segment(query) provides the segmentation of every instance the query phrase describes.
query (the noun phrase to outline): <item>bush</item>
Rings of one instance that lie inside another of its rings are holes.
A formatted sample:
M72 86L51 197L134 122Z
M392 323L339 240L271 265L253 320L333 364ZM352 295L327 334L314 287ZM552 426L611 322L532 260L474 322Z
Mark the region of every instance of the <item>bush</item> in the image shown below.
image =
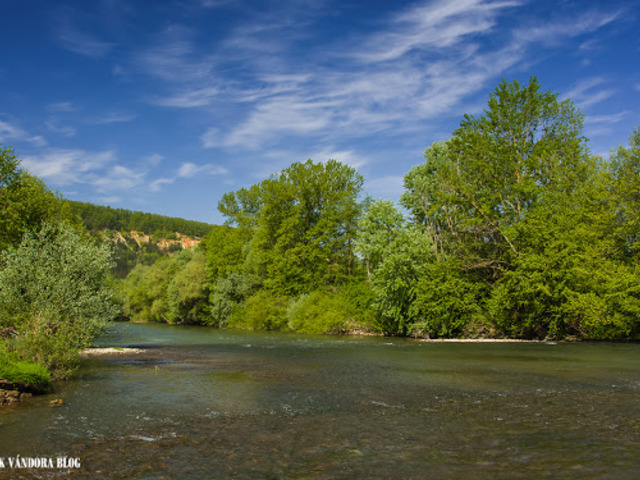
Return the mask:
M233 311L232 315L229 317L228 326L234 328L246 328L256 330L283 330L287 329L287 310L290 302L289 298L276 295L266 290L262 290L247 299L242 307Z
M292 302L287 312L288 325L290 329L299 333L312 334L319 334L328 333L332 334L343 333L347 330L347 322L349 310L348 305L342 296L335 294L319 291L314 291L313 293L301 295L296 301Z
M416 320L413 326L414 333L426 334L430 337L441 338L447 338L470 334L472 329L476 327L481 315L480 301L482 290L482 283L472 278L470 274L465 274L460 266L454 262L448 261L430 263L425 266L425 275L418 280L416 287L416 299L410 308L411 314Z
M116 317L120 311L120 305L116 296L107 283L111 265L109 248L105 245L96 245L65 224L55 225L45 224L38 233L27 233L19 247L2 253L0 257L0 326L14 329L19 334L7 345L19 360L32 361L47 367L55 377L66 377L76 362L78 352L89 345L93 337L102 331L107 321Z
M260 285L260 281L258 277L254 275L237 272L232 272L223 277L218 279L210 296L210 324L220 327L224 327L232 313L240 308L243 301L252 294Z
M172 323L200 324L205 323L208 316L208 300L209 294L206 270L206 258L202 252L198 251L188 255L190 259L183 267L176 272L167 288L168 319ZM175 254L175 256L183 256L187 251Z

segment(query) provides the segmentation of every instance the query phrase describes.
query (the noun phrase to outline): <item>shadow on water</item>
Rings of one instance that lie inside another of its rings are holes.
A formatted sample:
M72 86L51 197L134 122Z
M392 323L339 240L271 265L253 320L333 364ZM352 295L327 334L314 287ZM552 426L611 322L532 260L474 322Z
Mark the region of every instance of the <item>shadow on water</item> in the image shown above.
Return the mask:
M0 478L490 478L639 478L640 470L640 346L619 344L438 344L376 338L333 338L223 331L202 328L125 324L116 326L101 342L104 346L140 348L142 352L86 359L75 378L58 386L55 393L0 412L0 455L79 457L82 467L66 471L0 469ZM65 400L62 406L50 409L48 402L55 397Z

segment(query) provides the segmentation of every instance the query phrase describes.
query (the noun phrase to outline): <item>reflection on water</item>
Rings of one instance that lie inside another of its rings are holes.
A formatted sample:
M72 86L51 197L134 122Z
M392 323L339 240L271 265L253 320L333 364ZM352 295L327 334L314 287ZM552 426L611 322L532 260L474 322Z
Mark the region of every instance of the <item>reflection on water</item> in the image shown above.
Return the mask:
M73 380L57 386L57 392L0 411L0 455L80 457L82 468L68 471L0 470L0 478L501 478L640 478L640 346L635 344L439 344L377 338L333 338L223 331L203 328L119 324L101 343L111 346L135 346L144 349L143 353L88 359ZM62 398L65 404L54 409L46 406L52 398Z

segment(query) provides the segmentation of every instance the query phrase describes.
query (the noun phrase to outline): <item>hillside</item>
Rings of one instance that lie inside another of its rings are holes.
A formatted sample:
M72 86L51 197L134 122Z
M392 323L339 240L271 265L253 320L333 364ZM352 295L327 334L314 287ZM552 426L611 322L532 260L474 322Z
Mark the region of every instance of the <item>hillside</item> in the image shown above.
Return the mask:
M113 243L115 267L112 272L116 278L124 278L138 264L151 265L159 258L184 249L193 249L214 226L206 223L142 212L96 205L89 203L73 201L67 201L73 214L81 220L93 236Z
M72 212L80 218L90 231L106 230L129 231L143 232L149 235L156 234L169 238L176 232L189 237L203 237L212 229L213 225L201 222L143 212L97 205L89 203L67 200Z

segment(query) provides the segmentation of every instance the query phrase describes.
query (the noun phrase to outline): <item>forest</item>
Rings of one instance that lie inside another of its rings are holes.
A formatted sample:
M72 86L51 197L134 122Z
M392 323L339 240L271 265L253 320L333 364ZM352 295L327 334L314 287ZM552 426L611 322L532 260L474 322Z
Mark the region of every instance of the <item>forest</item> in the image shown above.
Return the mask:
M614 148L608 160L591 155L583 130L583 115L570 100L560 101L555 93L543 91L535 77L527 84L500 82L481 116L465 116L450 138L425 148L424 161L406 173L400 209L388 200L361 198L363 177L352 168L336 161L295 163L260 183L225 194L217 206L228 222L209 231L197 252L183 252L149 266L138 265L123 283L127 316L140 320L314 333L370 332L391 335L429 337L506 337L532 339L637 339L640 333L639 220L640 129L632 132L628 146Z
M67 200L72 214L76 215L89 230L139 231L165 238L177 232L188 236L201 237L207 234L211 229L212 225L202 222L137 211L96 205L90 203Z
M406 173L399 207L389 200L362 197L364 179L355 169L336 160L297 162L253 186L226 193L217 205L227 222L215 226L68 201L51 192L42 181L19 167L19 160L11 148L0 149L0 355L4 361L0 377L27 375L27 363L63 378L72 368L77 355L110 320L122 314L132 320L317 334L363 333L430 338L500 338L602 340L639 340L640 328L640 127L630 134L628 145L613 148L608 159L592 155L583 132L583 114L570 102L542 89L535 77L526 84L502 81L490 95L486 110L479 116L466 115L450 137L426 147L423 160ZM125 278L114 278L113 245L87 233L95 228L132 229L155 233L203 235L198 247L155 257L153 262L138 261Z

